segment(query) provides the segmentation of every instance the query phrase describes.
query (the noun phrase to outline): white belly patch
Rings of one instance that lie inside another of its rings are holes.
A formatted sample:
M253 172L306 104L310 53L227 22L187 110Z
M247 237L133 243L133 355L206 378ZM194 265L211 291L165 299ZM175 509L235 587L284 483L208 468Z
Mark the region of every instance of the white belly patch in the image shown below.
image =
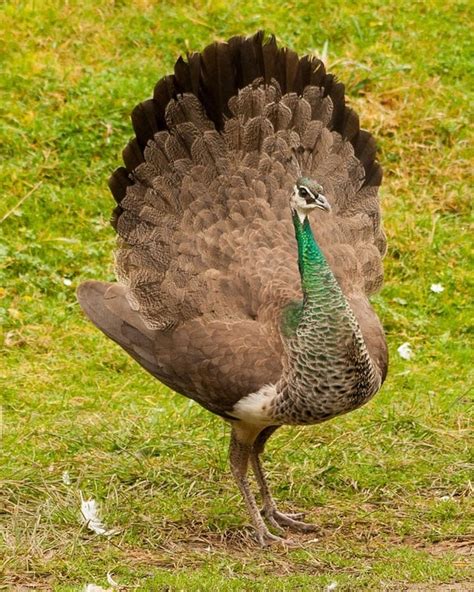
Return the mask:
M232 411L232 415L241 420L253 424L272 425L271 412L270 406L277 393L275 385L270 384L264 386L256 392L243 397L239 402L235 404Z

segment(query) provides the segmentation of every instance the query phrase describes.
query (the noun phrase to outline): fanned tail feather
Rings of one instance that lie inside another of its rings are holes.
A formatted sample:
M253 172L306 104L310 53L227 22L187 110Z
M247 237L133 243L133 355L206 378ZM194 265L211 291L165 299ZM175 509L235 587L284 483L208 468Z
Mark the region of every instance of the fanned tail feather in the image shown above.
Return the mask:
M124 166L116 170L109 183L117 204L112 222L120 237L117 264L118 278L129 287L129 298L152 329L165 329L200 315L233 315L237 318L270 314L299 293L293 233L289 221L288 195L295 178L304 173L316 177L331 200L335 215L322 220L315 233L345 293L377 291L382 281L381 257L385 251L385 239L381 226L377 192L382 176L372 135L360 129L358 116L345 104L344 86L326 71L322 61L277 46L274 36L265 40L262 31L249 38L233 37L226 43L215 43L176 62L174 73L159 80L151 98L137 106L131 114L135 137L123 151ZM231 284L233 293L232 307L226 298Z

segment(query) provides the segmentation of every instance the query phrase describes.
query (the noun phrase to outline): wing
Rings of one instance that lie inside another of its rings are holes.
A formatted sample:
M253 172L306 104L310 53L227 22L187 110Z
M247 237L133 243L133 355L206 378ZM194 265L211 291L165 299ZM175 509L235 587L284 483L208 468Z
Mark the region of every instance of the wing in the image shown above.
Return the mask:
M221 321L202 317L188 322L171 331L151 330L146 326L138 312L132 309L129 303L126 286L95 281L88 281L79 286L77 296L82 309L96 326L124 349L143 367L162 382L177 392L195 400L204 407L214 413L226 417L238 400L268 383L277 381L281 374L282 345L277 332L271 324L265 325L253 320Z

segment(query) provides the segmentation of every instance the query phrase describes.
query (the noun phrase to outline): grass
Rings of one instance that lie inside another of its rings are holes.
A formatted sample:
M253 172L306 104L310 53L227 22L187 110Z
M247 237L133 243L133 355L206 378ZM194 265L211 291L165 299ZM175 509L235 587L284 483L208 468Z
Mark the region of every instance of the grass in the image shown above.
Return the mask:
M472 84L468 3L454 0L415 2L298 1L286 4L265 0L234 2L113 1L44 2L4 2L1 9L2 82L0 143L3 198L0 205L0 312L2 355L0 382L3 414L0 563L5 590L80 590L91 581L106 587L107 571L122 585L141 590L323 590L335 583L338 590L474 590L467 557L473 549L469 415L472 380L472 255L468 230L471 193L469 178L472 156L468 115ZM300 52L321 51L327 40L330 66L344 82L364 126L377 134L385 171L383 206L390 247L386 261L386 284L374 301L386 328L391 352L390 375L382 391L367 407L316 428L283 428L270 442L266 461L275 495L283 507L301 507L321 528L316 540L302 536L299 548L259 550L253 543L244 508L227 468L228 429L220 420L156 383L82 317L73 290L83 278L111 279L114 235L108 223L112 202L106 182L131 131L128 115L135 104L149 95L156 79L170 70L179 52L263 27ZM121 530L114 538L98 537L80 525L80 492L99 501L104 522ZM409 362L398 357L397 346L409 341L415 354ZM438 295L430 290L431 283L441 283L445 290ZM63 483L63 471L70 473L71 485Z

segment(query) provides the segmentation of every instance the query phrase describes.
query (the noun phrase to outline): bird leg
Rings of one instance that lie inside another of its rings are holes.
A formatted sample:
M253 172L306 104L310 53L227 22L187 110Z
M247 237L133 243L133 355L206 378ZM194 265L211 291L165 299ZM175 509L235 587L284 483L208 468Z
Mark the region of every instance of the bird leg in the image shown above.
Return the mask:
M257 433L243 429L243 426L239 426L233 425L232 429L230 445L230 464L232 473L241 492L255 528L256 532L257 538L261 546L266 546L274 542L286 542L284 539L271 533L268 529L263 520L254 497L250 489L247 477L249 459L251 455L254 440Z
M301 513L295 514L286 514L278 511L274 500L270 492L266 478L260 460L260 455L263 451L268 439L279 426L270 426L260 432L254 442L250 455L251 464L260 490L263 502L263 508L261 513L265 516L271 526L283 533L282 527L287 527L293 530L305 532L311 532L317 530L317 526L297 520L305 515Z

